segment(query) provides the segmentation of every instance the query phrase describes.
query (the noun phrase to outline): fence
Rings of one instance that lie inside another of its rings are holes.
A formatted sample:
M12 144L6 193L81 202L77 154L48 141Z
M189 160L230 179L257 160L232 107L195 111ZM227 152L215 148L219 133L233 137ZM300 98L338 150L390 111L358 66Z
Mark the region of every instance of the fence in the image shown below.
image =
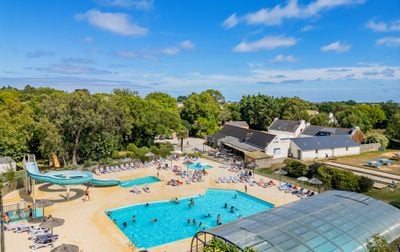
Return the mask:
M360 153L375 151L378 151L379 150L381 146L380 143L371 143L369 144L361 144L360 147Z

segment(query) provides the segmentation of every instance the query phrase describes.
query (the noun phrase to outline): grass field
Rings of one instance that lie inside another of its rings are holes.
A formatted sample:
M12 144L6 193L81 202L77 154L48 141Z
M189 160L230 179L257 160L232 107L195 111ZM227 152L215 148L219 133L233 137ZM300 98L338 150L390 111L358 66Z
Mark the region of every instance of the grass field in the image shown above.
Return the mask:
M373 170L377 170L377 168L365 166L365 162L375 160L379 158L390 158L392 157L394 153L399 152L399 150L386 150L384 151L379 151L363 153L359 155L354 156L340 157L335 160L335 162L351 165L359 167ZM379 170L382 171L391 173L396 174L400 174L400 161L397 161L393 160L394 164L389 166L385 165L380 166Z
M364 193L372 197L389 203L392 202L399 202L400 204L400 189L399 187L395 188L391 188L387 187L385 188L380 190L376 189L373 189L366 193Z

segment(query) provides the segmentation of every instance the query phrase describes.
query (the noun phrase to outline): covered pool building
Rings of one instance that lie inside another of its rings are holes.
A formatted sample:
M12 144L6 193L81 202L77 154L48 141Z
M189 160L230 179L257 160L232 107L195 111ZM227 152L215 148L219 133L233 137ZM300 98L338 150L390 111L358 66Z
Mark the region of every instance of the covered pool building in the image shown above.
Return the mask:
M389 243L400 237L400 210L386 203L358 193L341 191L328 191L318 195L291 203L240 219L231 223L207 230L198 232L192 239L191 251L201 251L205 244L214 238L218 238L237 247L241 250L252 248L258 251L319 251L323 252L334 251L367 251L366 245L373 235L378 234L384 237Z

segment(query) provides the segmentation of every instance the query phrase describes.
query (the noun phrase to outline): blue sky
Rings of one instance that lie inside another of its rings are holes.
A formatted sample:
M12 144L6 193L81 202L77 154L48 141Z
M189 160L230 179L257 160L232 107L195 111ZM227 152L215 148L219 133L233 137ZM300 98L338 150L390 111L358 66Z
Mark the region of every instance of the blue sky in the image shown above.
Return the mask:
M312 101L334 100L383 101L390 99L400 101L400 0L314 0L310 1L204 0L82 0L78 1L64 0L5 0L0 2L0 85L12 85L20 88L28 84L35 86L47 86L71 91L77 88L86 88L94 92L111 92L115 87L131 88L143 95L155 91L167 92L174 96L187 94L210 88L220 89L229 100L238 100L245 94L264 93L276 96L299 96Z

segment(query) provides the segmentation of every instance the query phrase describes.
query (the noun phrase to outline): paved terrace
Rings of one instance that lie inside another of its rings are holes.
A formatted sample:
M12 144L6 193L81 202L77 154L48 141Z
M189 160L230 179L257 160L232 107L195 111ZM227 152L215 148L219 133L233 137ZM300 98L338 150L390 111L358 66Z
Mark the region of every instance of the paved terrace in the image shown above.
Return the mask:
M219 184L215 183L215 179L220 176L227 176L236 174L218 167L222 164L207 160L199 160L215 167L207 170L209 173L204 182L176 187L165 185L170 178L178 179L172 171L160 170L160 176L164 181L158 183L150 184L151 193L143 193L136 195L129 193L130 189L118 187L98 188L91 188L90 193L91 200L87 202L82 201L85 189L83 185L71 187L71 197L69 201L64 200L65 189L59 186L43 184L37 186L36 197L49 199L53 201L54 205L45 209L45 214L65 219L65 224L54 229L54 233L59 235L59 240L53 245L57 246L66 243L77 244L84 252L101 251L138 251L138 249L129 247L129 240L124 235L108 218L104 213L107 209L140 203L184 197L205 193L207 188L219 188L244 190L244 184L240 183ZM279 191L276 187L266 188L248 186L248 193L278 206L300 199L297 196ZM156 176L158 170L154 167L150 167L96 176L100 179L116 179L125 180L148 176ZM32 242L28 240L26 233L17 234L5 231L6 251L27 251ZM191 236L190 238L151 249L150 251L170 252L187 251L190 247ZM22 197L31 202L31 199L16 191L7 195L4 199L5 204L18 203ZM174 161L173 165L181 165L181 162ZM43 248L38 251L48 251L51 249ZM259 180L260 176L255 174L255 180Z

